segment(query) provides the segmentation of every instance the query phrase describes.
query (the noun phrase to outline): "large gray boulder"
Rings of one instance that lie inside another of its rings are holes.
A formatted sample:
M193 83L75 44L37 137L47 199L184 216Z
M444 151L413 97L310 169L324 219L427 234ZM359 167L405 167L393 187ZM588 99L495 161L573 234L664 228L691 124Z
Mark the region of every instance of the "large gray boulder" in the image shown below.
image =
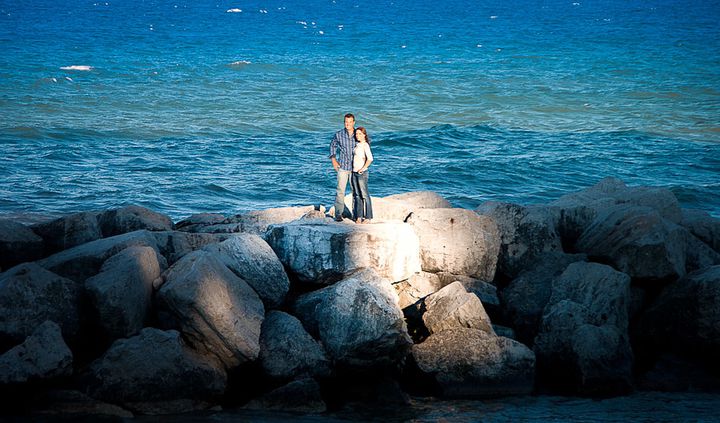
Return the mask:
M303 327L301 322L295 317L280 311L271 311L266 315L262 325L262 330L260 338L260 347L259 360L265 373L273 378L282 379L296 379L304 376L315 377L325 377L331 374L331 364L321 344L313 338Z
M462 275L457 275L446 272L439 272L437 275L443 287L457 281L463 285L467 292L475 294L479 298L488 314L493 318L495 316L500 317L502 313L497 287L490 282L484 280Z
M37 327L35 331L21 344L0 355L0 385L18 384L45 380L72 375L72 353L65 343L59 326L51 321L46 321Z
M53 272L82 284L88 278L97 274L105 261L112 256L125 249L132 246L145 246L156 248L156 241L150 232L143 230L101 239L80 245L53 255L37 262L43 267Z
M204 248L206 246L221 242L231 237L233 235L222 233L191 233L176 231L158 231L150 233L155 239L160 253L165 256L169 264L173 264L188 253Z
M406 220L416 232L420 242L420 254L422 262L422 270L430 272L444 272L475 277L486 280L494 280L500 245L500 234L494 221L488 217L479 215L470 210L455 208L442 208L438 209L423 209L415 210Z
M559 230L566 245L571 246L597 217L607 209L617 205L647 207L656 211L662 218L677 224L681 222L681 211L678 200L669 189L657 187L628 187L620 179L609 177L600 181L595 185L582 191L568 194L549 204L550 208L556 212L559 218Z
M646 342L654 349L668 350L696 357L701 356L715 362L720 351L720 265L691 273L666 287L647 310L641 319L641 333Z
M490 201L480 205L475 211L481 215L490 217L496 222L501 240L498 262L498 272L509 278L515 277L539 256L546 253L556 251L561 253L562 249L561 239L557 227L557 219L556 215L544 207L532 206L523 206L515 204ZM489 281L494 278L484 278Z
M131 205L116 209L108 210L100 214L98 218L103 235L107 237L122 234L139 230L158 231L169 231L173 230L173 222L168 216L137 205Z
M420 344L413 346L412 354L420 370L434 379L440 387L442 396L456 398L480 398L510 395L527 395L533 391L535 358L533 352L522 344L507 338L499 337L485 331L467 328L456 328L435 333Z
M558 217L558 231L566 245L573 246L582 233L595 219L599 211L616 204L615 196L628 189L625 183L619 179L612 177L606 177L593 186L581 191L567 194L548 204L549 208L555 211Z
M440 289L444 286L441 282L437 274L425 272L419 272L412 275L406 280L393 284L398 294L400 308L403 309L414 304Z
M383 278L370 268L356 273L335 284L299 297L295 305L295 312L309 332L318 336L330 357L338 364L357 368L380 367L396 364L403 358L412 342L408 334L403 314L399 307L397 294L388 280Z
M158 304L175 327L179 329L198 351L215 355L229 369L258 357L261 326L264 316L264 308L261 300L248 284L233 273L216 257L205 251L196 251L186 255L165 272L165 282L157 293Z
M212 400L218 398L225 390L227 379L225 371L211 359L196 353L185 344L177 331L163 331L153 328L145 328L135 337L115 341L103 356L92 363L85 378L88 393L93 397L108 402L129 405L136 402L161 401L179 399L193 399Z
M569 300L564 300L551 306L545 314L534 347L537 358L538 375L544 385L562 392L569 392L587 395L614 395L626 393L632 388L632 366L633 356L627 334L613 325L596 325L587 307Z
M5 342L16 343L22 342L25 338L33 333L38 326L47 320L51 320L59 324L65 336L69 339L75 338L78 334L80 325L78 307L80 295L80 288L76 282L62 277L47 270L34 263L25 263L0 274L0 336Z
M681 225L686 228L696 237L712 248L716 252L720 253L720 219L710 216L710 214L704 211L689 209L682 209Z
M81 212L55 219L51 221L36 224L31 227L34 232L42 237L45 243L47 255L53 253L74 247L92 241L103 238L103 235L98 220L99 212Z
M205 232L204 228L213 225L225 223L226 218L224 215L213 213L196 213L180 221L175 224L175 229L179 231L190 232L194 233L199 232Z
M407 279L413 274L420 271L419 242L416 234L409 225L402 223L379 223L368 225L361 225L336 223L327 218L316 220L301 220L271 227L266 234L266 240L285 267L304 283L320 285L333 283L345 275L365 267L374 269L383 277L395 282Z
M109 339L125 338L137 333L143 328L151 305L153 288L153 281L158 278L167 266L164 257L160 256L154 248L142 246L132 246L109 258L103 265L99 274L86 280L85 287L92 306L97 318L96 323Z
M289 290L290 282L282 264L275 253L265 241L257 235L243 233L234 235L221 243L205 246L204 250L215 256L239 277L248 283L260 297L267 308L274 308L282 304Z
M424 323L430 334L461 327L479 329L494 334L490 320L479 299L475 294L468 293L460 282L456 281L425 298L424 302L426 310L422 317Z
M586 254L590 257L611 263L614 267L635 279L648 280L662 280L673 279L683 276L686 271L687 246L689 234L687 230L661 217L657 211L648 207L617 205L600 212L595 220L583 233L576 245L577 250Z
M539 332L535 340L534 350L537 356L539 373L546 383L561 389L567 389L583 394L613 394L625 392L632 387L632 364L633 356L630 346L628 332L628 311L631 297L629 276L603 264L580 262L571 263L553 283L553 292L545 310Z
M531 346L538 331L544 309L551 297L553 280L559 276L571 263L586 260L586 256L582 254L571 255L559 252L551 252L539 256L537 260L504 288L501 296L505 317L515 330L519 341Z
M6 269L20 263L36 260L42 256L44 246L43 239L26 226L20 223L7 219L0 219L0 270Z

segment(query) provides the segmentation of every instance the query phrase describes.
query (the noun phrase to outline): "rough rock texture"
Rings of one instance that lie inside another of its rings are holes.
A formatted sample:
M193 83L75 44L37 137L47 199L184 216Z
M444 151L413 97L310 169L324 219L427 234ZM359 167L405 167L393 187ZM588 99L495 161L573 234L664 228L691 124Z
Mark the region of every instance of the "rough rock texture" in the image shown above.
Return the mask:
M557 218L555 214L542 207L517 205L517 204L490 201L482 204L476 209L477 213L492 218L498 226L501 242L497 267L498 272L509 278L516 276L540 255L554 251L562 251L562 246L557 227ZM492 281L493 277L484 279Z
M565 245L571 247L590 224L602 213L607 209L617 205L648 207L656 211L661 217L674 223L679 223L681 219L681 211L678 201L672 192L665 188L653 187L627 187L620 179L609 177L600 181L595 185L582 191L568 194L551 203L549 207L555 210L559 218L559 230Z
M538 362L538 370L545 383L552 387L584 394L614 394L626 392L632 387L632 362L633 358L628 335L628 311L630 299L630 277L607 266L595 263L576 262L569 265L565 271L554 281L552 294L544 313L534 347Z
M408 334L402 311L399 307L397 294L388 280L382 278L373 270L367 269L352 275L336 284L299 297L295 305L295 311L309 333L318 335L330 357L338 364L359 368L392 365L402 359L412 343Z
M406 220L417 233L420 243L420 253L423 271L434 272L447 272L460 275L465 275L490 280L494 279L500 245L500 234L494 221L486 216L481 216L469 210L454 208L444 208L440 209L423 209L415 210Z
M571 263L586 260L586 256L582 254L571 255L559 252L551 252L542 255L516 278L511 281L502 291L501 299L506 318L515 329L519 340L527 345L531 345L538 331L544 309L550 299L552 292L552 283Z
M264 235L270 225L279 225L300 219L307 213L316 209L316 206L299 206L297 207L292 207L274 208L257 211L252 211L236 217L234 220L241 224L241 231L260 235Z
M655 300L642 317L641 324L643 338L657 349L668 350L696 357L706 357L715 362L720 351L720 265L690 273L690 274L666 287Z
M267 308L277 307L282 304L289 289L290 283L283 266L275 253L263 239L256 235L243 233L234 235L222 242L204 247L204 250L217 257L232 271L251 286L263 301Z
M559 232L565 244L571 247L584 231L597 216L598 211L616 204L614 196L619 193L626 190L627 186L620 179L609 177L603 179L596 184L584 190L567 194L550 203L550 207L556 210L559 218L558 225Z
M156 249L156 240L149 231L136 231L130 233L92 241L55 254L38 262L43 267L55 273L81 283L90 277L98 273L104 261L126 248L133 246L148 246Z
M629 275L634 279L655 280L673 279L684 275L686 270L686 248L689 234L687 230L663 218L653 209L646 207L619 205L604 209L583 233L576 245L578 251L586 253L590 256L610 263L617 269Z
M437 193L430 191L416 191L392 195L385 197L377 197L371 196L373 207L373 211L374 219L385 221L394 220L405 221L413 211L422 209L443 208L448 208L452 207L450 203ZM351 217L352 205L352 193L345 196L345 203L346 217ZM330 207L329 216L334 216L334 207Z
M50 254L77 246L92 241L103 238L103 235L98 220L99 212L82 212L66 216L47 222L36 224L31 227L34 232L42 237L45 242L46 254Z
M128 339L117 340L103 356L92 363L86 376L87 389L90 395L100 400L122 404L141 401L159 401L177 399L212 399L224 393L227 378L225 372L206 357L199 355L185 345L177 331L163 331L153 328L145 328L138 335Z
M134 205L132 205L116 209L108 210L99 215L98 219L103 235L107 237L122 234L139 230L158 231L169 231L173 230L173 224L171 219L167 216L143 207Z
M435 274L426 272L419 272L414 274L406 280L393 284L398 294L400 308L404 309L409 306L416 303L431 294L439 290L444 286L441 282L439 277Z
M191 232L204 232L202 229L207 226L223 223L226 219L226 217L220 214L210 213L198 213L192 215L187 218L180 221L175 224L175 229L180 231Z
M79 333L79 322L78 305L80 293L80 289L77 283L48 271L34 263L26 263L15 267L0 275L0 336L5 342L18 343L34 332L36 328L46 320L51 320L59 324L64 335L68 338L73 338Z
M494 334L489 317L486 313L481 302L475 294L468 293L460 282L456 281L424 299L426 310L422 317L424 323L431 334L446 330L462 327L478 329Z
M463 275L456 275L446 272L439 272L437 275L443 287L448 285L458 280L465 288L469 292L475 294L479 298L488 314L492 317L495 316L501 316L501 306L496 286L489 282L479 279Z
M691 272L720 264L720 254L714 250L708 245L693 235L691 234L687 234L686 259L686 271Z
M329 376L331 371L331 364L322 346L306 332L301 323L297 318L281 311L270 311L265 317L262 326L259 359L265 373L274 378L283 379L295 379L302 376L319 377Z
M421 371L432 376L442 389L442 396L460 398L478 398L508 395L528 395L533 391L535 356L532 351L523 345L510 339L496 336L481 330L465 328L458 328L433 334L422 343L412 347L412 354Z
M99 274L86 280L85 288L97 318L96 323L110 339L123 338L136 334L143 328L152 301L153 281L160 276L166 267L165 259L161 256L151 247L134 246L128 248L109 258L103 265Z
M681 225L688 229L694 236L701 240L709 246L715 251L720 253L720 219L712 217L706 211L687 209L682 209Z
M261 325L264 317L264 308L261 300L251 288L231 271L217 258L205 251L195 251L183 257L165 273L165 282L157 293L158 305L167 312L174 324L193 345L197 350L216 355L226 367L231 368L248 361L256 360L259 352L259 341Z
M0 355L0 385L15 384L44 380L65 376L69 376L72 372L72 353L63 340L60 327L52 321L45 321L21 344Z
M5 219L0 219L0 269L7 269L17 264L38 259L42 256L44 246L43 239L26 226L20 223Z
M155 239L160 253L165 256L169 264L173 264L188 253L202 248L206 246L218 243L227 239L232 235L228 234L190 233L175 231L160 231L151 233Z
M395 282L409 278L413 274L420 271L419 244L417 236L409 225L401 223L377 223L369 225L360 225L328 222L328 218L321 220L302 220L270 227L265 238L285 267L297 276L300 281L312 284L330 284L359 269L367 267L375 269L381 276Z
M313 378L305 378L293 381L262 396L249 402L244 408L249 409L272 410L279 410L300 413L323 413L328 409L322 398L319 384Z

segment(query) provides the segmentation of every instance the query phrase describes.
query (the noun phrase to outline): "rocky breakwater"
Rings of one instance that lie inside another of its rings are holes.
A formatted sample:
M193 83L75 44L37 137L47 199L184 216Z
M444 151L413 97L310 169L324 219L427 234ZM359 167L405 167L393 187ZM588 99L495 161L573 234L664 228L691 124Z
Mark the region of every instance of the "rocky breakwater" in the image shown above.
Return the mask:
M549 392L595 396L620 395L636 389L690 390L719 388L717 363L720 298L720 221L701 211L681 209L672 192L662 188L630 187L611 177L581 192L569 194L549 204L529 206L487 201L475 210L457 209L433 192L408 193L377 199L373 225L334 222L320 206L269 209L231 217L203 213L173 224L167 216L136 206L99 212L80 213L29 226L0 220L0 393L15 405L4 412L108 414L119 415L175 413L221 406L320 412L353 401L405 402L408 394L460 398L479 398Z

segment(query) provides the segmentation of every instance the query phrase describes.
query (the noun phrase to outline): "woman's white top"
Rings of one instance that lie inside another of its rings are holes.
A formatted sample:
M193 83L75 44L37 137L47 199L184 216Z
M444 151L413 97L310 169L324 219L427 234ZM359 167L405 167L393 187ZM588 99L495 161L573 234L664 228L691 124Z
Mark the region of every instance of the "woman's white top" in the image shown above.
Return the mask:
M373 158L369 143L365 142L357 144L354 150L353 161L353 172L357 172L368 162L373 160Z

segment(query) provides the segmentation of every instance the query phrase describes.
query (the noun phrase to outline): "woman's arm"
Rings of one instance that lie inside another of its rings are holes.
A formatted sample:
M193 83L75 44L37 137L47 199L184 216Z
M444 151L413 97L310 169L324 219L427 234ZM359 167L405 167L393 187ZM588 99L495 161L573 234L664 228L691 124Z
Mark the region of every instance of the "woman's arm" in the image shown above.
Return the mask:
M364 166L360 169L358 173L364 173L373 161L373 157L370 146L366 143L364 146L364 150L366 158L366 160Z

